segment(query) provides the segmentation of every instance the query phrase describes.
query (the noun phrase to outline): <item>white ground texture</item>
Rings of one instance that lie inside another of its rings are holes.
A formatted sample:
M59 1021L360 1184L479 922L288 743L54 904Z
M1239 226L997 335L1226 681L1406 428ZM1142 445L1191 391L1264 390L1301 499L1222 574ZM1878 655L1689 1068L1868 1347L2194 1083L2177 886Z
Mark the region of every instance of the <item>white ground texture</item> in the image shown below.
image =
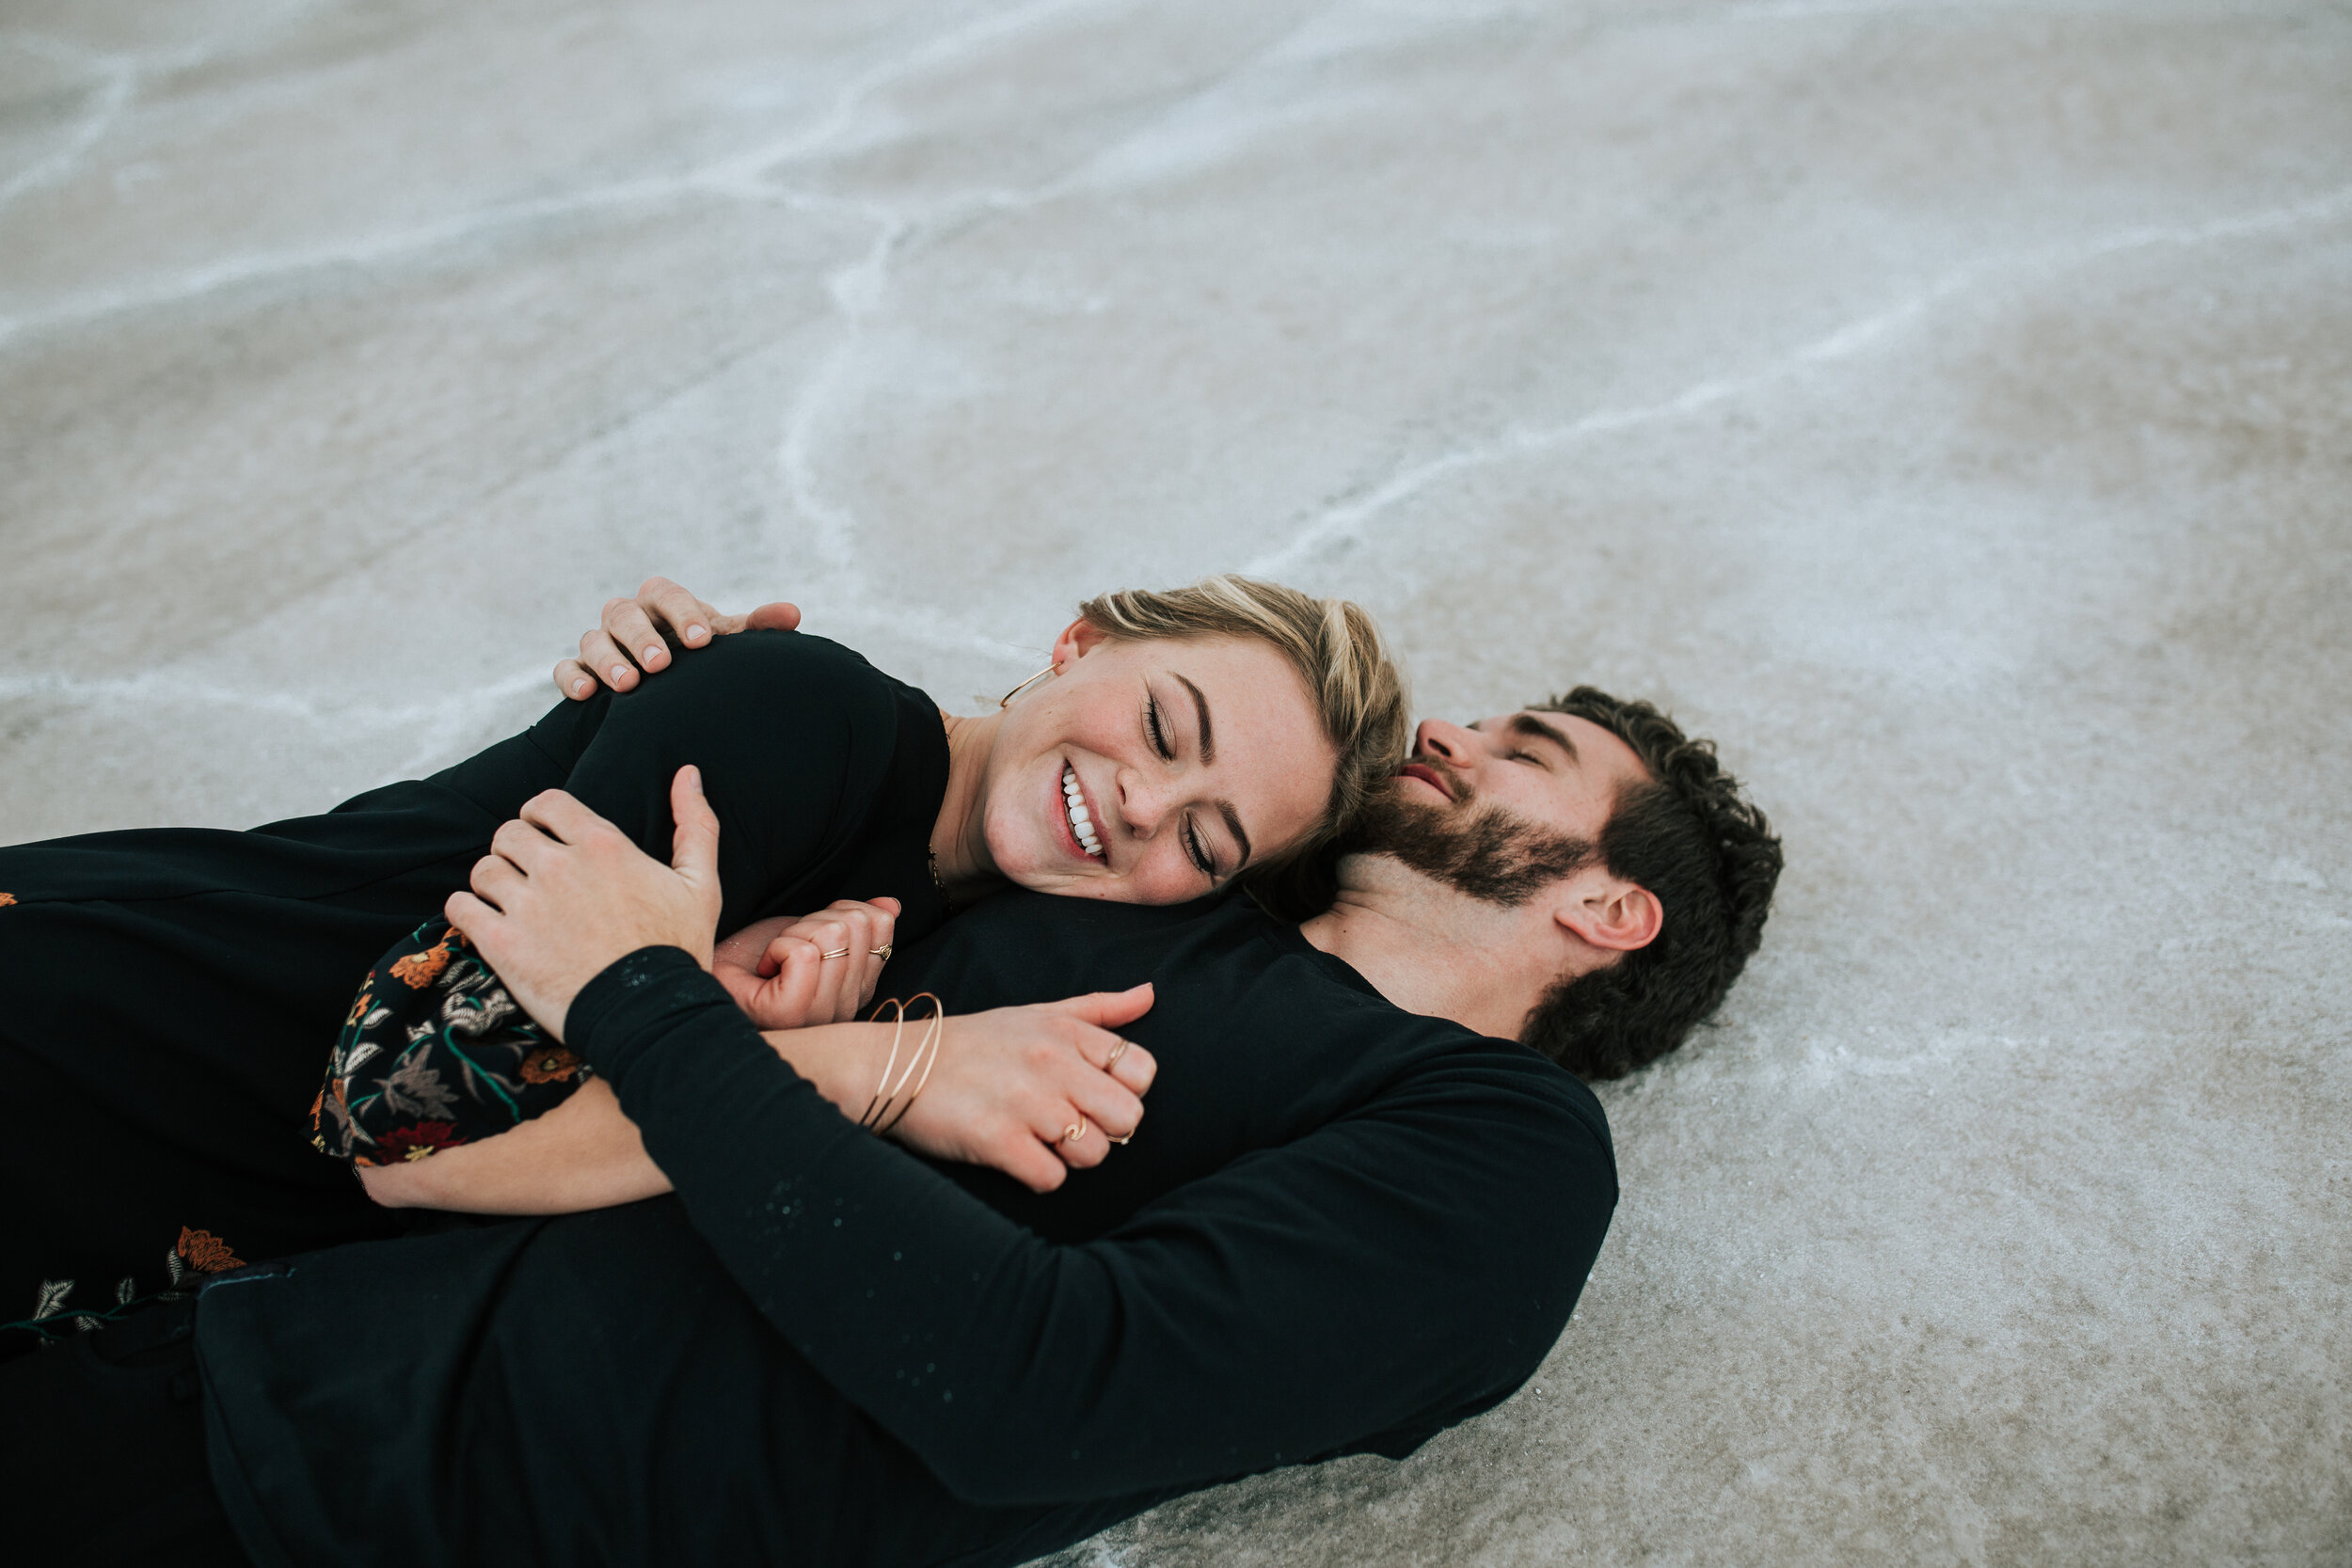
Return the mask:
M2341 4L1459 4L1199 0L256 4L0 1L0 823L10 840L167 821L249 826L440 764L525 722L552 699L546 673L607 596L659 570L737 608L773 595L956 706L1012 684L1085 593L1241 567L1372 605L1410 658L1423 712L1472 717L1583 680L1658 698L1722 749L1785 832L1789 867L1765 947L1719 1022L1673 1060L1604 1090L1625 1196L1581 1307L1534 1386L1401 1465L1364 1458L1200 1494L1064 1554L1061 1565L2352 1562L2352 15Z

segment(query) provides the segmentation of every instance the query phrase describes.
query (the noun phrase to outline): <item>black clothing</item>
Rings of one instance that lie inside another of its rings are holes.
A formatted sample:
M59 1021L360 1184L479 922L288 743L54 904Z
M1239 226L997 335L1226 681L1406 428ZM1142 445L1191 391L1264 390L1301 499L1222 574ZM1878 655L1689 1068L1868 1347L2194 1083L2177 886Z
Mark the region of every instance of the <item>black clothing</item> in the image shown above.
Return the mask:
M125 1321L0 1368L0 1493L6 1494L5 1538L12 1561L73 1568L249 1568L207 1473L200 1385L191 1340L194 1301L146 1307Z
M643 949L598 975L571 1005L567 1038L610 1080L678 1195L622 1209L334 1250L207 1290L199 1310L215 1475L249 1551L263 1564L465 1562L1014 1563L1084 1536L1166 1497L1272 1466L1367 1450L1397 1455L1502 1400L1538 1367L1571 1311L1617 1196L1604 1116L1583 1085L1526 1049L1391 1006L1350 969L1237 898L1162 911L1009 892L990 899L890 966L885 990L936 990L957 1011L1156 981L1158 1005L1126 1032L1156 1054L1161 1069L1134 1143L1043 1198L963 1171L950 1177L857 1130L772 1053L713 982L676 949Z
M147 830L92 834L0 849L0 1320L107 1314L115 1302L250 1261L405 1228L401 1218L370 1203L347 1166L310 1146L321 1070L370 965L461 888L497 829L540 790L565 787L662 861L671 855L670 781L682 763L697 763L722 825L723 929L848 895L897 895L909 939L945 915L927 866L928 840L947 781L945 733L932 702L823 638L758 631L723 638L633 694L559 705L532 728L438 774L365 793L329 813L250 831ZM0 1356L24 1350L32 1335L0 1332Z

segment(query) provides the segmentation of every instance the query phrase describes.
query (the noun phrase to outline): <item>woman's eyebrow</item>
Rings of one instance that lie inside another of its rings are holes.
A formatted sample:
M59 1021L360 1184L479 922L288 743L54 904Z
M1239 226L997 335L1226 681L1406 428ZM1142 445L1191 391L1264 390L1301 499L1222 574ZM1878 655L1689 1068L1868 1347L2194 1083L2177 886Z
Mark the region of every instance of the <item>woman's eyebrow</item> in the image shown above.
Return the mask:
M1221 800L1216 802L1220 815L1238 844L1239 857L1233 868L1236 872L1248 862L1252 851L1250 841L1243 827L1237 811L1230 800Z
M1199 744L1200 758L1204 765L1214 763L1216 754L1210 709L1205 696L1195 684L1180 673L1170 673L1190 693L1196 704L1199 730ZM1237 823L1234 831L1247 846L1247 835L1240 835Z

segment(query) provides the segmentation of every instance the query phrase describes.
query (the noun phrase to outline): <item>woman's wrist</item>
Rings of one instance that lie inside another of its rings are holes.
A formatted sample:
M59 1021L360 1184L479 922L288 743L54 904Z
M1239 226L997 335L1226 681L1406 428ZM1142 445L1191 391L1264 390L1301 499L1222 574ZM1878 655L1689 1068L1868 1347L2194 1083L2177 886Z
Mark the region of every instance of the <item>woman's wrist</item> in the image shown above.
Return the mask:
M797 1072L849 1118L856 1120L871 1103L878 1077L884 1066L895 1026L887 1022L842 1022L763 1033L763 1038ZM916 1026L911 1023L907 1033L914 1034Z

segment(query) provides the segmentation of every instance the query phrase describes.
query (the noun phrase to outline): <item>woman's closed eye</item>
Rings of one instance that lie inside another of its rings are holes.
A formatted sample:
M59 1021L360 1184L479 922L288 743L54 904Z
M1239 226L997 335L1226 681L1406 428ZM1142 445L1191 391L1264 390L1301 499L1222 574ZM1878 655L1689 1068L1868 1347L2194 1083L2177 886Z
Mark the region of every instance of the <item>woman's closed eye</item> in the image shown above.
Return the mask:
M1147 686L1143 718L1148 739L1154 752L1167 762L1176 761L1176 750L1166 718L1165 708ZM1213 886L1216 882L1219 873L1218 862L1209 849L1194 817L1187 815L1180 831L1187 856L1195 866Z
M1187 816L1184 824L1183 832L1187 851L1195 865L1213 885L1216 881L1218 873L1217 863L1209 852L1193 818Z
M1175 751L1165 722L1162 707L1156 697L1147 689L1145 707L1145 723L1148 738L1154 752L1164 760L1172 762L1175 758Z

